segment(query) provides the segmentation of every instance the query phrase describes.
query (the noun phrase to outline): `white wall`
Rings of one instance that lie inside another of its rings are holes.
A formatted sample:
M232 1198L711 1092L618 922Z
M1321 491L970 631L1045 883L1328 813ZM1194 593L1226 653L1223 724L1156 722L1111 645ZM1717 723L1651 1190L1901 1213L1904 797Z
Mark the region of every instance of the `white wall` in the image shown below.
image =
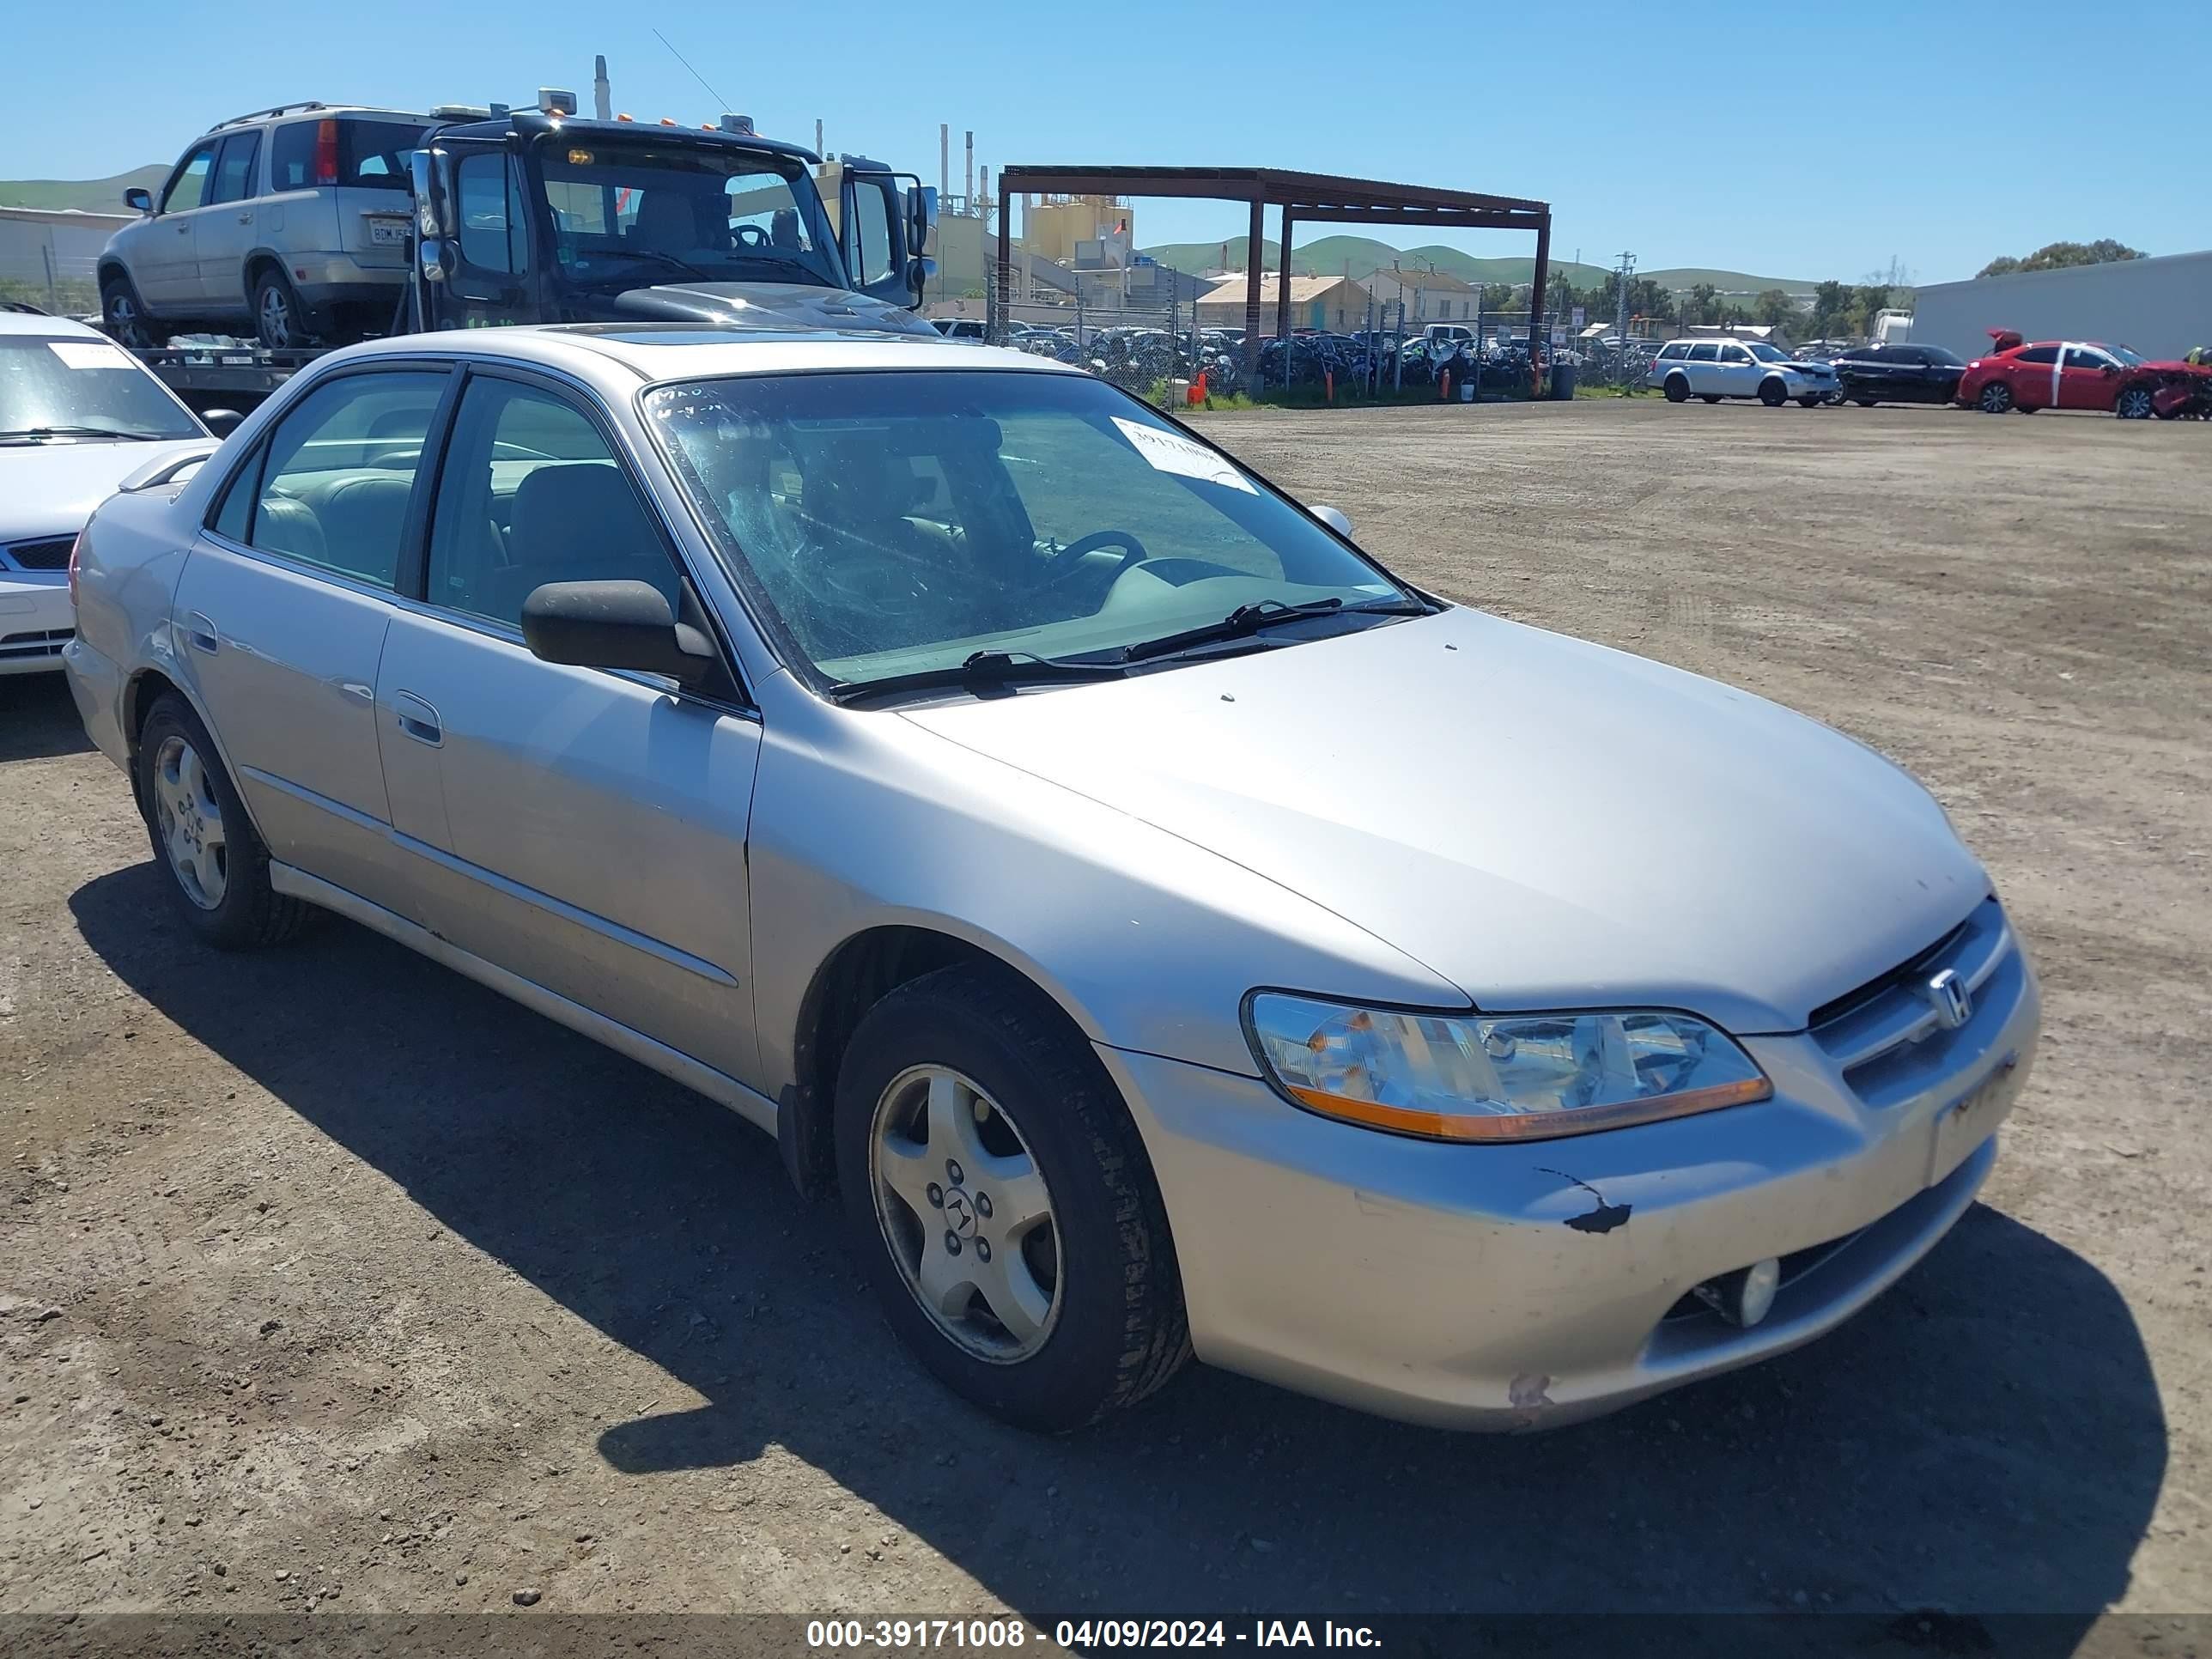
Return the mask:
M2212 345L2212 251L2029 273L2018 273L1917 289L1911 340L1942 346L1970 359L1990 350L1990 328L2015 328L2027 338L2101 341L2126 345L2153 359L2176 359L2197 344Z

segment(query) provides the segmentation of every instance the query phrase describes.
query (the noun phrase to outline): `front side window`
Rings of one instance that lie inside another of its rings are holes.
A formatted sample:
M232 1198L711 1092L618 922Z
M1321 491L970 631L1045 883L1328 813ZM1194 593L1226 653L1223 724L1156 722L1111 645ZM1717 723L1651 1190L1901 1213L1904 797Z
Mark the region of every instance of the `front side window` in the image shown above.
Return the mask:
M1741 364L1750 361L1750 356L1744 347L1735 345L1729 345L1722 348L1719 354L1719 361L1733 364Z
M2102 352L2093 348L2077 346L2067 348L2063 366L2069 368L2101 370L2112 365L2112 361Z
M811 178L802 161L750 152L638 139L569 143L555 137L538 150L555 255L565 276L580 286L630 287L669 280L666 272L717 280L761 277L841 286Z
M211 141L199 146L188 154L167 183L160 204L163 212L190 210L204 204L217 144Z
M450 376L439 371L386 371L339 376L312 390L280 420L271 436L246 540L252 545L386 588L395 587L407 511L429 426Z
M1380 623L1363 605L1403 614L1419 602L1277 495L1109 386L1085 375L947 371L736 378L661 387L647 396L648 422L711 526L733 573L820 679L848 686L958 667L979 651L1119 662L1123 652L1218 622L1241 606L1316 605L1350 627Z
M461 258L465 263L486 270L517 275L527 270L527 233L511 169L503 152L476 152L464 156L456 170Z
M195 438L204 434L195 421L137 361L109 341L88 337L73 338L0 335L0 447L12 444Z
M426 596L430 602L519 628L524 599L539 585L560 580L642 580L659 589L676 611L681 609L681 588L676 568L633 484L595 424L566 399L533 386L487 376L471 380L457 412L433 515Z

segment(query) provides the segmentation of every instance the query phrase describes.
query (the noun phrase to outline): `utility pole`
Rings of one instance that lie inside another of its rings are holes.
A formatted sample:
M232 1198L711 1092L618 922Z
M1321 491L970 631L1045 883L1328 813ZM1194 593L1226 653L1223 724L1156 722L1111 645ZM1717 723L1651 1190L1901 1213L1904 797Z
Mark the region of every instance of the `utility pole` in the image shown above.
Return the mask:
M1619 257L1616 335L1625 358L1626 341L1628 337L1628 307L1629 288L1634 268L1636 256L1632 252L1624 251Z

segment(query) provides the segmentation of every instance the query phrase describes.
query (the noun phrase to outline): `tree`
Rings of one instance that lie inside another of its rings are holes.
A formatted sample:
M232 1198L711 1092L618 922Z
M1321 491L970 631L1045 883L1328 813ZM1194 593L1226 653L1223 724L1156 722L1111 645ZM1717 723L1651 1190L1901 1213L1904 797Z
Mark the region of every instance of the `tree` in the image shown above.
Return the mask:
M1779 289L1771 289L1758 295L1754 302L1755 313L1760 324L1771 326L1779 326L1790 321L1796 315L1797 307L1788 293Z
M1499 312L1511 309L1515 289L1511 284L1498 283L1484 285L1481 295L1483 309L1486 312Z
M1877 313L1889 306L1890 292L1886 285L1876 284L1858 287L1855 291L1856 309L1857 313L1857 331L1870 335L1873 331Z
M1690 291L1689 300L1683 311L1684 320L1687 324L1710 325L1720 321L1717 289L1712 283L1700 283L1693 286Z
M2089 243L2056 241L2038 249L2022 259L2003 255L1991 261L1977 274L1980 276L1997 276L2013 271L2033 271L2138 259L2147 257L2143 252L2108 237Z
M1812 324L1816 334L1825 337L1843 328L1850 304L1850 294L1844 284L1836 281L1826 281L1816 285L1811 313Z

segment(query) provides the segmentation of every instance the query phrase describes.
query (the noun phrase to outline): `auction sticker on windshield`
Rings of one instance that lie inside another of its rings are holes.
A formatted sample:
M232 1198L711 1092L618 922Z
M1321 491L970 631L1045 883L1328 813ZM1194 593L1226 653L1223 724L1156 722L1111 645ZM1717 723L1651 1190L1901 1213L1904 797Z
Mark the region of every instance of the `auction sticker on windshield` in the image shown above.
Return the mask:
M129 368L135 367L133 361L117 346L100 342L48 341L50 349L67 368L75 370Z
M1185 438L1116 416L1113 422L1142 457L1157 471L1235 488L1249 494L1257 495L1256 488L1224 458Z

